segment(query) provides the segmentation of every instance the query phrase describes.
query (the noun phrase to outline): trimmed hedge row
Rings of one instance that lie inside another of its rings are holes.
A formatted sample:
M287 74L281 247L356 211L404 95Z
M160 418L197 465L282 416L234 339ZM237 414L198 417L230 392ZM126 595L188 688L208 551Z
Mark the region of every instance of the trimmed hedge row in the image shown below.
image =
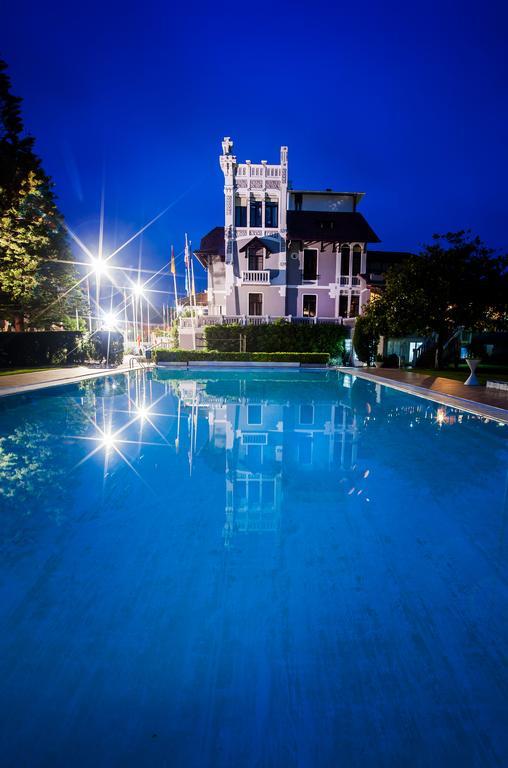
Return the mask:
M343 357L345 350L344 340L346 336L346 330L343 326L335 324L306 324L290 323L286 321L274 321L276 322L259 325L221 325L205 326L204 331L207 348L211 350L226 351L238 351L240 347L240 336L245 337L246 351L253 352L315 352L327 353L333 357Z
M328 353L321 353L305 352L301 353L287 352L237 352L174 350L155 350L155 361L159 363L164 362L215 361L248 362L292 362L306 364L326 364L330 361Z
M99 331L92 334L76 331L45 331L43 332L8 332L0 333L0 368L19 368L31 366L62 365L72 365L81 364L89 361L102 362L109 358L109 363L115 365L123 361L123 335L117 332Z

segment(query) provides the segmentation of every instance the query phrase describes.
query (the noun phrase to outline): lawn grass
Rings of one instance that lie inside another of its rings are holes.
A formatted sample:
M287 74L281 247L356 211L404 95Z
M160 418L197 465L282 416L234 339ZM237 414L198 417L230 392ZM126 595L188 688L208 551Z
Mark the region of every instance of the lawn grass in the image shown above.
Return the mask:
M467 366L459 366L458 370L454 368L442 369L425 369L415 368L408 372L431 376L447 378L462 382L466 380L470 372ZM487 380L495 380L508 381L508 366L498 366L480 365L476 372L478 379L481 384L485 385Z

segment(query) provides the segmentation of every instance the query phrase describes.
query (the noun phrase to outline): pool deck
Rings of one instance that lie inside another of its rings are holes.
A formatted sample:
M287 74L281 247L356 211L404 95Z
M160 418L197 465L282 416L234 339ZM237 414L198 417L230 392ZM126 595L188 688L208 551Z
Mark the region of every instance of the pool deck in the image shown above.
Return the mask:
M56 386L68 383L76 383L85 379L94 378L114 373L126 372L130 370L153 367L151 363L142 366L135 364L133 369L128 358L121 366L102 368L79 366L68 368L58 368L36 371L29 373L7 374L0 377L0 397L15 394L36 390L50 386Z
M480 386L469 387L458 381L439 376L415 373L396 369L354 368L339 367L340 371L381 384L391 386L399 390L454 407L491 419L508 424L508 392Z

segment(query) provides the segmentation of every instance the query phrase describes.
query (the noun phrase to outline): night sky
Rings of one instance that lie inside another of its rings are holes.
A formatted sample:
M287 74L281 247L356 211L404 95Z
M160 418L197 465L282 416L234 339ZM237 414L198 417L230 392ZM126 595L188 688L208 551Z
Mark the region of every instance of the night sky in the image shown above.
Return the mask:
M508 70L506 50L507 4L499 2L415 3L365 2L259 3L132 2L40 3L3 3L1 55L8 63L15 93L23 98L24 125L33 134L46 171L54 178L59 204L69 224L92 249L97 243L101 188L104 180L106 212L106 248L118 245L160 211L174 203L168 212L114 261L135 266L141 253L143 267L159 269L168 258L171 242L180 253L187 230L195 246L206 231L223 222L223 183L218 161L222 136L232 136L239 159L277 161L280 144L289 145L289 177L295 188L366 191L361 210L388 249L413 250L434 233L469 228L494 247L507 248L505 187L508 167Z

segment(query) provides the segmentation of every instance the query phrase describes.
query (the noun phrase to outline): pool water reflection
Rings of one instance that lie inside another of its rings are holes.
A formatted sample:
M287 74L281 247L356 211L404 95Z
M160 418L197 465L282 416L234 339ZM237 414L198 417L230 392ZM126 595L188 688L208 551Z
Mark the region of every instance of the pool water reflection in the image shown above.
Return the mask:
M323 371L201 372L158 371L117 375L0 400L0 491L2 552L0 588L1 747L4 765L333 766L503 765L508 762L505 722L508 585L506 559L506 427L346 375Z

